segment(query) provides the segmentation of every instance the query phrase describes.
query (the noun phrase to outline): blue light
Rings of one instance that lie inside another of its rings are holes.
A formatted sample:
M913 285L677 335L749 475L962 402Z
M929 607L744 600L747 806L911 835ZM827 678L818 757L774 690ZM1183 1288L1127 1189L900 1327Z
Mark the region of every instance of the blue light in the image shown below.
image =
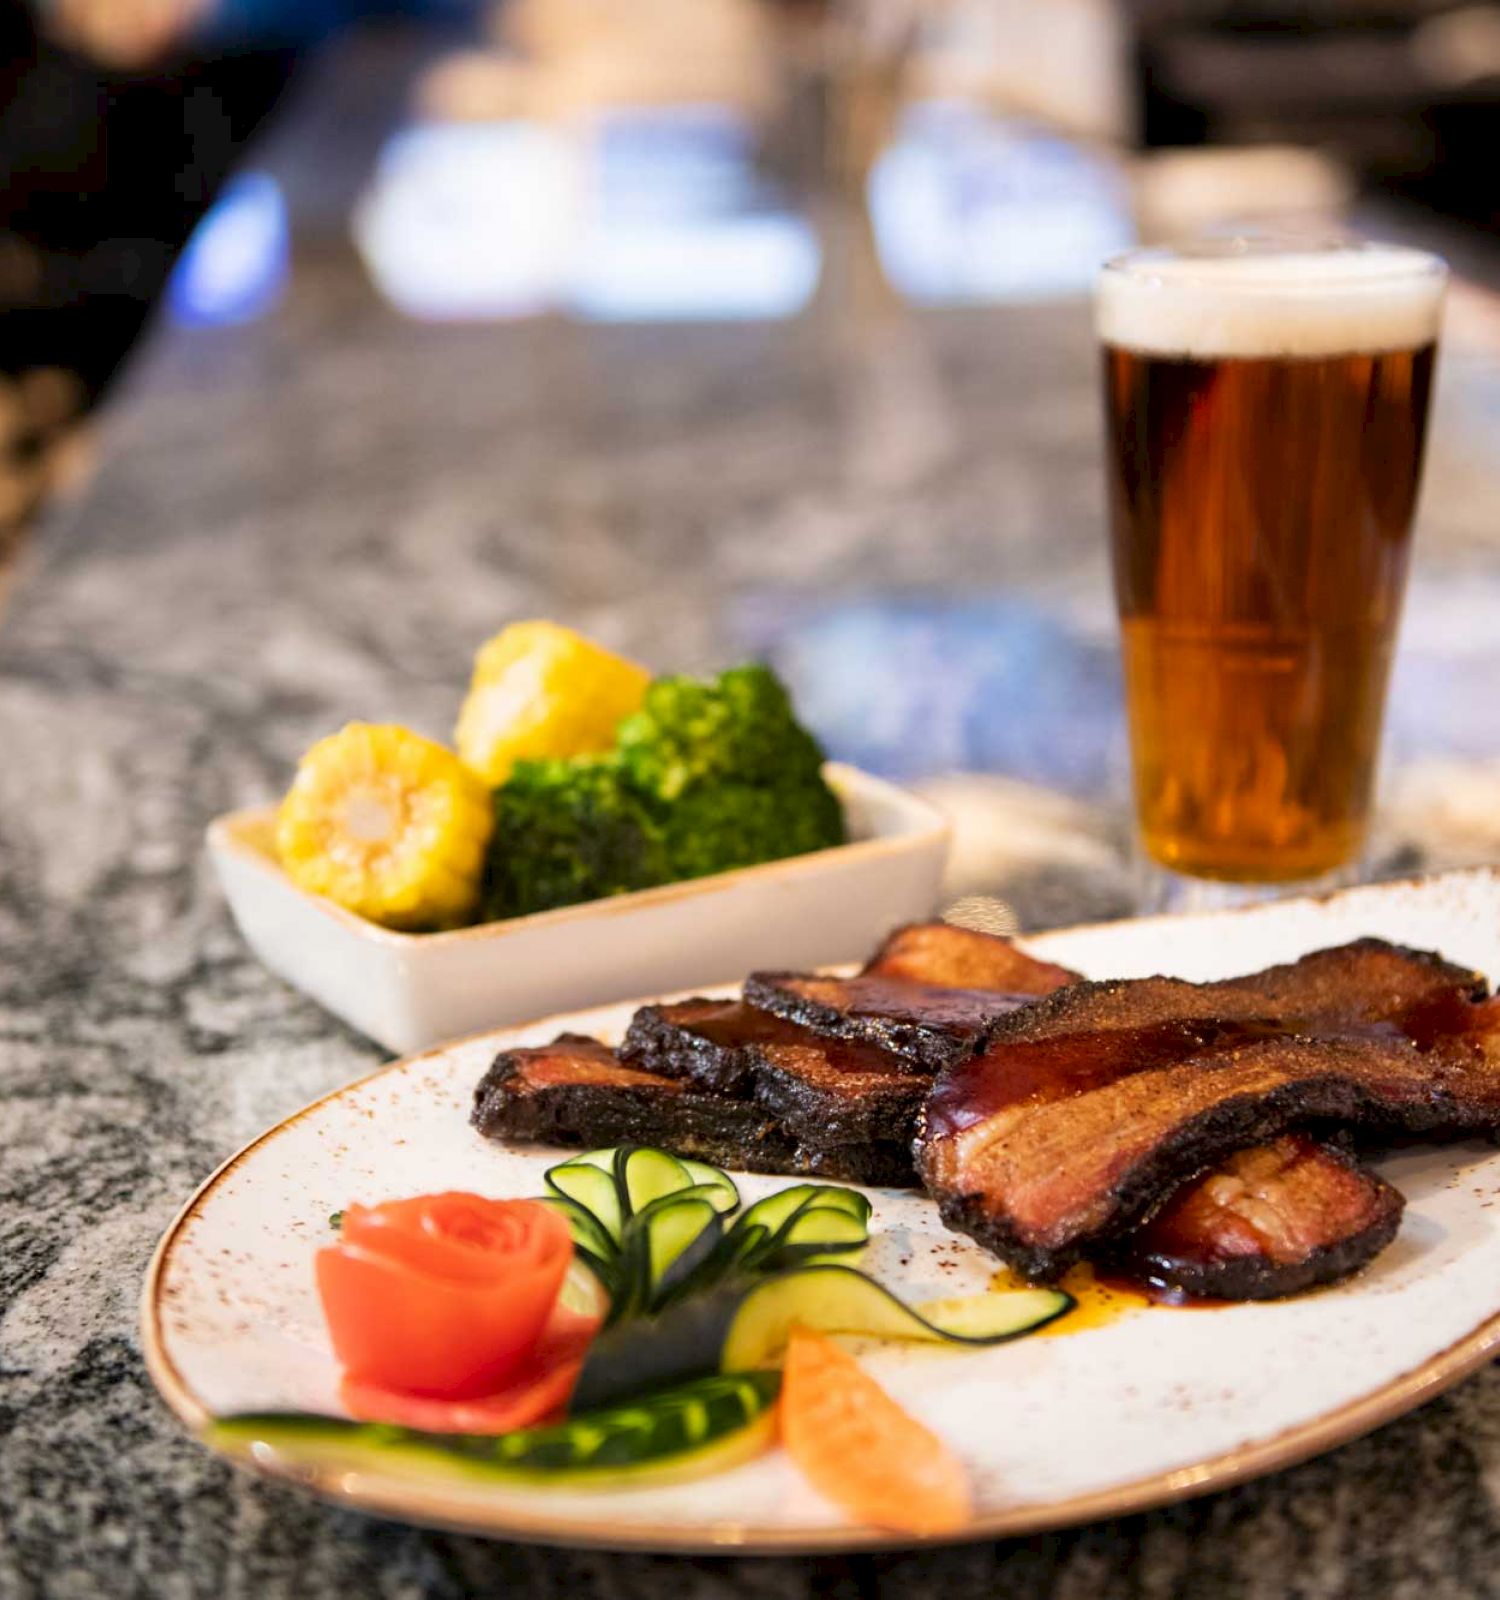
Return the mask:
M290 232L286 204L278 183L267 174L248 173L232 178L195 229L174 268L167 290L167 313L178 325L203 326L245 323L266 314L279 303L290 269Z

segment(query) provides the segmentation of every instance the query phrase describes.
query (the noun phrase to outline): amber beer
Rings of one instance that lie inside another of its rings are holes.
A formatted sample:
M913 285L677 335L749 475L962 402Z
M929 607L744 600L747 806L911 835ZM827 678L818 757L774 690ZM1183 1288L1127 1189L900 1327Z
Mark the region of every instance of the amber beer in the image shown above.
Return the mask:
M1160 865L1190 876L1264 884L1314 878L1355 861L1366 835L1387 682L1401 605L1431 391L1445 268L1433 256L1377 246L1250 246L1240 243L1191 251L1139 252L1105 268L1097 302L1104 363L1113 554L1139 821L1146 850Z

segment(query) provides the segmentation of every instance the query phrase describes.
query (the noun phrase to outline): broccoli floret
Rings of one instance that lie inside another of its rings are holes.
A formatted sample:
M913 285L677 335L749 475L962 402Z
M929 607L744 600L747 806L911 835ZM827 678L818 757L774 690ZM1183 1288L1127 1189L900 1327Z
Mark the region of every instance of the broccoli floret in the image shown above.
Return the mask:
M673 803L665 813L665 846L674 879L693 878L843 844L847 836L841 803L820 777L765 787L730 781L700 785Z
M711 681L679 676L657 679L648 689L641 709L620 723L617 749L635 787L663 803L673 802L690 789L713 780L736 780L761 786L817 776L823 755L815 739L798 723L785 688L769 669L758 664L730 669Z
M605 755L521 762L495 794L495 827L485 876L484 913L489 919L516 916L835 846L847 838L841 804L821 776L822 753L815 739L797 722L785 690L768 668L747 665L705 682L686 677L660 679L648 689L642 709L621 723L616 750Z
M612 755L521 762L494 795L496 823L485 874L483 915L495 919L527 914L657 885L673 879L659 818L627 781L618 757Z

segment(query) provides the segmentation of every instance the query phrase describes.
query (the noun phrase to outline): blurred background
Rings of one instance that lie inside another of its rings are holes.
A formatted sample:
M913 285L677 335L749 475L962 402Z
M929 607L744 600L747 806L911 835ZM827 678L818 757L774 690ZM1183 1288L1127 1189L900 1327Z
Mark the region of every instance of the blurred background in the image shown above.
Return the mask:
M1124 753L1103 553L1086 293L1100 259L1137 241L1265 222L1320 232L1340 225L1438 248L1457 268L1432 498L1443 561L1421 569L1390 734L1404 765L1382 861L1431 860L1436 813L1453 859L1500 852L1489 597L1471 574L1497 575L1500 499L1492 458L1500 279L1500 4L1404 0L202 0L0 0L0 317L0 562L41 512L90 501L91 419L117 410L115 483L89 513L96 546L130 510L245 561L221 525L284 515L352 575L360 546L327 530L350 502L387 527L364 581L404 590L402 671L456 685L472 644L531 602L676 667L758 652L774 659L835 754L928 786L987 825L961 831L954 890L1004 884L1032 921L1047 920L1047 885L1016 886L1015 862L1045 858L1091 885L1078 914L1124 908ZM425 634L415 573L457 544L479 564ZM339 679L313 669L308 727L341 708Z
M0 259L8 373L54 372L29 386L37 414L98 397L172 280L171 315L246 318L274 306L291 214L325 226L350 218L374 282L413 316L772 316L799 310L820 278L814 191L832 185L871 214L870 274L917 301L1062 293L1087 278L1099 250L1125 240L1261 218L1336 219L1369 194L1394 196L1487 233L1500 215L1500 4L1400 0L681 0L7 0L1 9L3 214ZM314 88L306 98L298 169L256 182L257 149L274 140L289 86L326 76L337 57L337 109Z
M0 5L3 363L7 422L44 434L100 397L153 313L212 322L260 316L275 307L290 263L289 228L351 226L370 278L395 307L415 317L721 318L794 316L835 271L855 274L851 295L898 294L916 302L1024 299L1077 291L1102 253L1130 241L1260 220L1344 219L1368 195L1390 196L1488 237L1500 216L1500 4L1391 0L495 0L6 0ZM293 129L281 129L289 87L309 83ZM300 158L261 171L266 147L300 147ZM837 268L825 261L828 231L843 228Z

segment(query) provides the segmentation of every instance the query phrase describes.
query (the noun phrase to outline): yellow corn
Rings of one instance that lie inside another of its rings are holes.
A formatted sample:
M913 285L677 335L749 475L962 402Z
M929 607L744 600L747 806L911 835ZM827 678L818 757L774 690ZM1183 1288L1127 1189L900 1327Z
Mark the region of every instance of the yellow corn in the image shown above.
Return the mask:
M562 758L605 751L613 745L619 721L639 708L651 677L646 670L553 622L531 621L512 624L485 644L477 654L471 685L456 727L455 743L462 761L491 787L505 782L516 762L523 759Z
M277 845L283 867L295 883L377 923L396 929L425 930L458 926L471 919L477 906L485 852L494 819L487 787L449 750L400 726L353 723L318 743L305 756L278 813Z

